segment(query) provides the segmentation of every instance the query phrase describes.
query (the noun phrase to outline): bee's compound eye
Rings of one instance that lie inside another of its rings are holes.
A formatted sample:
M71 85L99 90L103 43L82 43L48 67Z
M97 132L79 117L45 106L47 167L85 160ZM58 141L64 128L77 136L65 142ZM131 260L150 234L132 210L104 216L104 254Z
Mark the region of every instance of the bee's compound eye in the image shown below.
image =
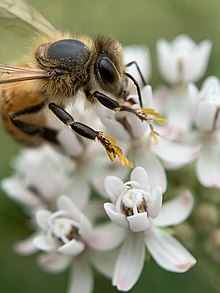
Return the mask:
M117 77L117 73L115 69L112 64L107 60L109 59L101 58L98 62L98 69L100 74L103 81L104 82L111 82L111 83L115 81Z
M84 53L85 48L85 44L78 40L72 39L65 39L57 41L53 43L52 43L48 49L47 54L47 58L50 59L54 60L58 59L67 60L74 59L78 56Z

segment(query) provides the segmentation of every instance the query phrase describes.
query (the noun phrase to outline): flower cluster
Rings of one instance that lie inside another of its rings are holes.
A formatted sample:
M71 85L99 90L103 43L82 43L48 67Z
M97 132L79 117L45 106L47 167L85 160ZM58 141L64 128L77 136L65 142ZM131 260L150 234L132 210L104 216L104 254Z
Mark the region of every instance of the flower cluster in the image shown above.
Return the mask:
M196 259L181 243L181 241L196 254L195 233L196 229L203 227L202 233L210 233L206 243L207 253L218 262L220 253L217 209L211 202L195 201L194 196L198 196L204 187L211 192L220 189L220 119L219 115L220 103L220 82L216 76L208 77L199 89L195 83L205 75L212 46L210 41L206 40L198 44L194 43L188 36L180 35L170 43L162 39L157 42L156 50L159 72L169 86L161 85L153 89L149 84L142 87L141 91L143 106L139 106L139 98L132 83L128 84L130 94L125 102L125 107L131 107L131 111L112 111L98 108L90 111L81 104L69 106L68 112L75 111L74 117L81 114L80 120L105 130L98 138L112 161L117 156L119 160L111 162L98 144L92 143L76 134L59 122L54 123L54 118L48 121L48 126L58 129L57 139L60 143L58 150L47 144L35 149L24 149L13 163L13 175L2 180L2 189L23 208L32 222L33 232L29 238L15 243L14 247L17 253L24 255L36 254L37 262L42 269L52 273L58 273L67 269L71 271L67 292L72 293L92 293L94 288L93 268L112 281L112 285L121 291L128 291L135 285L140 276L146 261L146 255L150 254L156 263L165 270L180 273L185 272L196 264ZM132 46L124 48L125 63L136 60L146 80L150 82L151 70L149 50L143 46ZM129 67L130 72L141 86L142 80L137 69ZM195 231L190 222L185 222L193 211ZM180 227L187 227L192 233L188 233ZM163 116L167 122L164 126ZM121 164L134 169L125 168Z

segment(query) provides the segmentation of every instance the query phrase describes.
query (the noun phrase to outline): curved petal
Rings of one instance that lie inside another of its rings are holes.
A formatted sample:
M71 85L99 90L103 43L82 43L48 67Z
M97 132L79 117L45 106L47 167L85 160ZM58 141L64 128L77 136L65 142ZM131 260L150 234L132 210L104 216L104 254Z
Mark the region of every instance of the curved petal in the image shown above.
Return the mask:
M138 156L135 160L135 165L143 167L148 175L149 179L150 186L150 190L151 190L156 186L161 186L162 190L164 193L167 187L167 182L165 170L161 163L155 155L149 152L145 152L142 156Z
M104 184L106 191L109 195L112 202L113 203L115 203L120 195L123 184L122 180L120 178L113 176L107 176L104 181Z
M197 108L195 119L196 126L201 130L204 131L209 131L213 130L213 126L215 125L216 114L218 110L218 108L210 101L205 100L198 103Z
M52 252L57 249L57 247L56 243L51 241L50 243L47 238L43 236L39 236L37 237L33 240L34 245L35 245L38 249L49 252Z
M85 244L81 242L74 239L70 241L62 246L58 249L59 252L67 255L74 256L79 255L85 248Z
M49 218L52 214L53 213L47 210L41 210L36 213L36 221L38 225L41 229L46 230L49 228L48 220Z
M57 207L59 210L63 210L68 212L70 217L71 215L73 219L79 222L81 218L82 213L81 213L79 209L73 202L70 198L64 195L59 197L57 203Z
M24 256L28 256L33 254L37 252L38 250L36 246L34 244L34 240L39 234L37 233L35 233L33 234L27 238L23 240L19 241L16 242L13 246L14 251L20 255Z
M72 261L72 259L66 256L61 254L51 253L41 253L37 258L37 262L40 267L45 271L52 273L60 273L64 271L65 271Z
M105 203L104 206L104 208L107 214L113 223L114 223L119 226L123 228L128 228L128 222L126 216L124 214L116 212L115 210L115 206L113 204L109 203Z
M88 218L83 215L82 214L80 222L79 233L82 237L84 240L89 238L92 232L92 224Z
M174 238L169 234L161 230L156 228L151 228L153 229L148 230L146 234L146 244L149 251L154 259L158 264L160 266L166 270L174 272L178 272L180 273L186 271L196 264L196 259Z
M186 190L187 191L182 192L179 196L163 204L159 216L153 220L154 224L163 227L176 225L181 223L186 220L192 211L194 204L194 200L193 196L190 191Z
M88 180L85 175L86 174L80 174L79 172L79 174L72 176L72 181L71 186L68 187L68 191L69 190L66 194L67 196L71 198L71 199L77 207L81 210L88 204L90 193L90 187L88 181Z
M200 156L197 162L196 163L196 171L198 178L199 182L204 186L210 188L220 188L220 160L218 152L214 147L208 146L204 146L202 149Z
M172 169L179 168L191 162L197 158L200 152L200 146L192 146L184 145L179 143L173 142L160 138L160 140L159 144L154 146L153 152L157 154L164 162L165 163L167 168Z
M70 273L70 281L68 285L67 293L92 293L93 291L94 282L93 277L92 271L89 265L85 259L86 258L80 257L75 259L72 271Z
M162 191L160 186L155 186L151 193L150 201L149 202L147 206L147 209L150 217L153 218L157 217L159 214L161 210L162 202Z
M70 156L76 157L81 155L83 153L84 149L84 148L77 136L71 129L65 128L58 132L57 136L56 137L61 146L63 147L66 153Z
M122 141L126 141L126 142L130 140L130 135L128 131L123 127L122 123L121 123L114 119L108 118L103 118L101 119L103 123L106 127L107 128L107 132L118 140Z
M127 219L129 223L130 230L133 232L141 232L146 230L150 225L150 223L146 212L142 212L144 213L139 213L135 215L129 216L128 215Z
M112 284L118 288L116 289L123 291L127 291L131 289L135 284L140 276L143 269L145 259L145 255L144 234L142 233L129 233L127 238L121 249L116 263Z
M107 223L109 224L104 224L94 228L91 237L87 240L87 244L95 250L99 250L101 251L114 249L115 248L124 240L125 236L125 230L119 227L112 223Z
M150 192L150 187L148 175L143 167L136 167L131 173L130 177L131 181L135 181L139 183L140 183L140 189L142 189L148 192Z

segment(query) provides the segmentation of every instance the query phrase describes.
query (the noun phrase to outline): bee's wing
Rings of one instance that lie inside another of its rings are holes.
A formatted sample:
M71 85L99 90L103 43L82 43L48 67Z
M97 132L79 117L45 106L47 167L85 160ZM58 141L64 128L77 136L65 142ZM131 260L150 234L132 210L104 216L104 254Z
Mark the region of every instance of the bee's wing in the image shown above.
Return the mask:
M52 36L57 33L56 29L43 15L26 0L0 0L0 26L9 29L13 29L20 32L24 32L29 29L30 30L42 33L48 36Z
M0 63L0 85L2 84L6 84L15 82L19 82L23 81L41 79L46 79L50 78L50 75L44 70L40 69L36 69L29 67L12 66L8 65L1 65Z

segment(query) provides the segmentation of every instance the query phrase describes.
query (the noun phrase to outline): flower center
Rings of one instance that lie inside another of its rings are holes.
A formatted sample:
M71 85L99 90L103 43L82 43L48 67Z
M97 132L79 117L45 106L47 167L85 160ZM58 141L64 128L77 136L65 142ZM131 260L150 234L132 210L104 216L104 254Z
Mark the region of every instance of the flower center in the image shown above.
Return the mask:
M146 212L146 203L145 198L144 198L142 193L134 189L129 188L125 193L122 199L121 204L122 211L127 215L125 216L130 216L140 213Z
M72 221L64 218L59 218L61 219L56 219L53 224L52 231L53 236L55 237L63 243L66 243L73 239L79 239L80 237L78 232L78 228L74 225L73 225Z

